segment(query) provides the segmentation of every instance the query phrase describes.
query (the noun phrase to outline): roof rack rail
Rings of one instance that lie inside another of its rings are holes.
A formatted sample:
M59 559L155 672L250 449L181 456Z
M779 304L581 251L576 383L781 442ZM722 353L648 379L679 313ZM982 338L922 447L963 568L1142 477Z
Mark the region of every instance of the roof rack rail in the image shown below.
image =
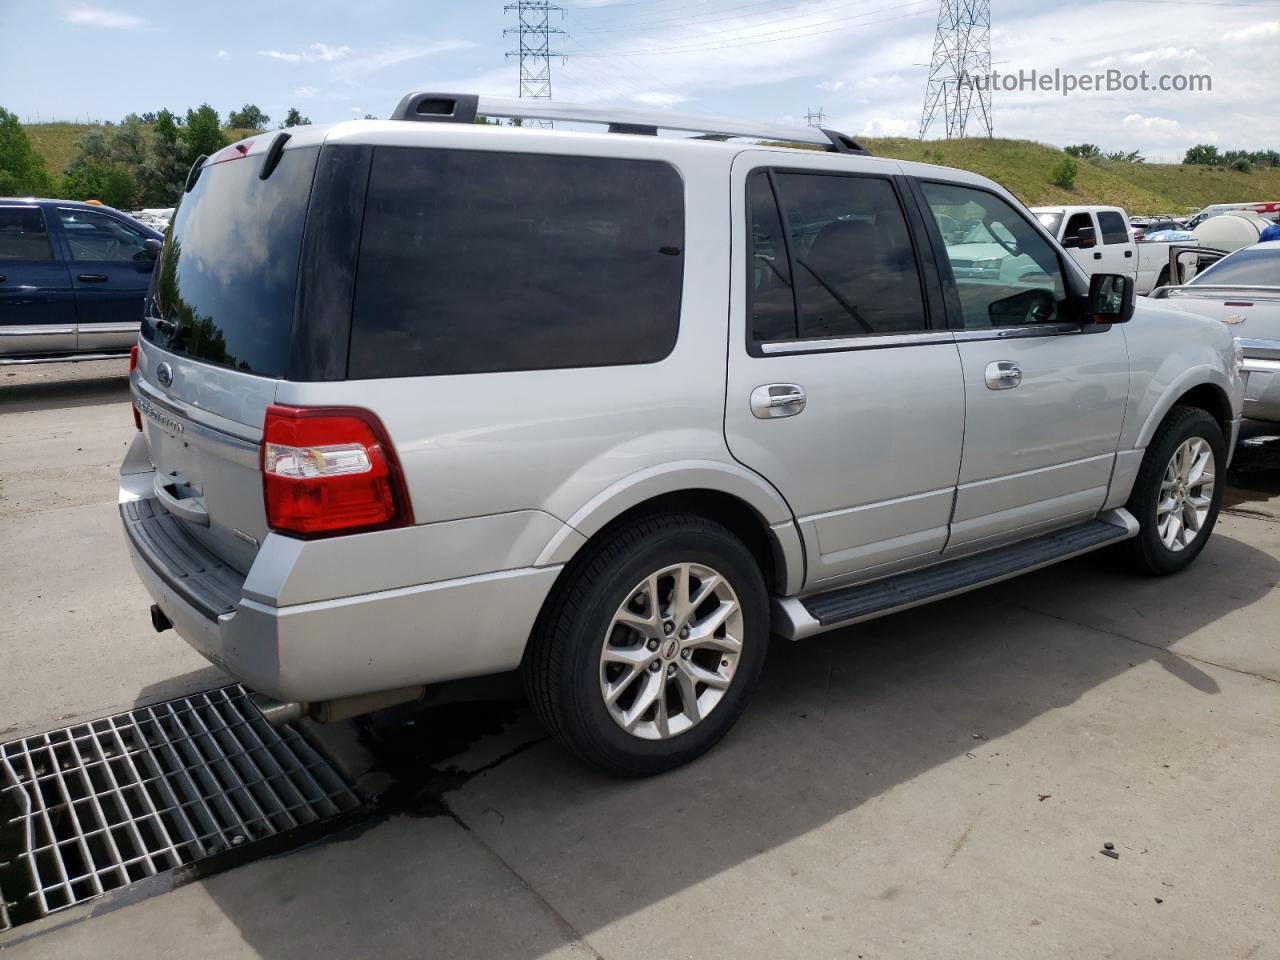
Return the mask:
M478 116L545 120L602 124L615 133L654 135L661 129L697 133L698 139L717 140L738 137L818 145L834 152L869 155L869 151L850 136L833 130L805 126L750 122L725 118L567 103L551 100L502 98L438 92L412 92L403 97L391 115L391 119L435 122L472 123Z

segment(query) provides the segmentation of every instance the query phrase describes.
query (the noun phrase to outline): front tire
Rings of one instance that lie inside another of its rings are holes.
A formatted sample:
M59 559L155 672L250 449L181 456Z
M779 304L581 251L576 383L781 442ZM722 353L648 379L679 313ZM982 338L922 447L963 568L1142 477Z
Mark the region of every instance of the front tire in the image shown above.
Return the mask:
M1226 444L1217 420L1199 408L1176 406L1155 432L1145 455L1127 506L1140 525L1140 533L1126 544L1132 564L1141 573L1158 576L1179 572L1189 566L1205 545L1215 525L1225 489Z
M607 534L587 548L565 572L534 627L523 668L526 690L536 711L558 739L581 758L610 773L627 776L652 775L683 765L711 749L735 723L758 679L765 658L769 632L767 590L759 566L746 546L723 526L693 514L667 514L637 519Z

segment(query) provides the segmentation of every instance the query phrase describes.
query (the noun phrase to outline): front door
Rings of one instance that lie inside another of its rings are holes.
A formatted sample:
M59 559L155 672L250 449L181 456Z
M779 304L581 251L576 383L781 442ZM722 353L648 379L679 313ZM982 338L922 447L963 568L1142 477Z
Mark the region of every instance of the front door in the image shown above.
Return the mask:
M56 214L68 253L68 263L75 292L78 329L78 349L82 352L125 350L137 341L144 300L154 265L144 246L146 236L122 220L105 212L73 208L58 208Z
M903 200L901 183L878 163L851 158L795 157L776 169L777 153L739 154L733 169L734 251L725 432L733 456L771 482L789 502L806 543L807 588L822 589L848 580L867 579L937 559L945 545L961 452L965 390L956 346L944 320L936 268L921 242L923 223Z
M64 353L75 349L75 308L70 278L65 265L56 255L48 233L43 211L37 205L0 205L0 356L8 356Z
M1074 322L1067 279L1056 249L1008 201L985 189L925 181L919 185L925 202L939 225L946 218L983 225L996 236L1013 238L1003 255L1016 269L1004 264L985 273L957 268L945 280L954 295L958 344L966 391L965 441L948 554L978 550L1096 515L1105 501L1128 394L1129 367L1123 329L1082 326ZM950 251L946 235L938 239Z

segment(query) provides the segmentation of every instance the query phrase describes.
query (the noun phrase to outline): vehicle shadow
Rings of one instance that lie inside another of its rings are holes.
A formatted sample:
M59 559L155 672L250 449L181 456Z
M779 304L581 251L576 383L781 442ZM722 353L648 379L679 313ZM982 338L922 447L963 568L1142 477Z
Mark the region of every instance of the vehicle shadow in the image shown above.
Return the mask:
M127 373L114 372L90 377L77 377L7 383L0 377L0 413L18 413L98 405L115 402L128 402L130 396L129 379Z
M699 899L649 950L652 956L686 955L697 939L697 955L741 955L761 934L749 917L760 916L766 935L774 894L789 886L801 896L812 859L845 861L845 851L814 850L806 835L946 763L973 762L1003 769L1000 738L1078 700L1127 671L1153 660L1188 685L1190 697L1216 697L1220 686L1207 667L1167 651L1261 600L1280 580L1280 561L1223 531L1215 536L1194 568L1176 577L1145 581L1117 572L1113 557L1096 554L957 598L795 644L775 640L760 690L735 730L703 760L664 776L636 781L609 779L582 765L552 741L524 706L508 701L430 708L386 718L373 744L399 783L390 790L393 817L363 833L294 852L285 867L241 882L238 871L207 881L208 893L259 957L296 957L299 942L322 943L335 955L392 955L417 942L430 955L438 934L454 945L474 935L472 954L496 960L529 960L572 948L643 910L700 887ZM456 878L457 854L442 847L438 861L429 845L450 816L484 847L471 853L516 874L525 897L496 901ZM848 857L884 843L884 837L850 835ZM734 908L717 916L708 888L736 898ZM403 906L391 911L368 905L375 889ZM488 924L483 917L513 914L529 922ZM261 895L268 875L272 899L265 907ZM922 830L931 820L915 809Z

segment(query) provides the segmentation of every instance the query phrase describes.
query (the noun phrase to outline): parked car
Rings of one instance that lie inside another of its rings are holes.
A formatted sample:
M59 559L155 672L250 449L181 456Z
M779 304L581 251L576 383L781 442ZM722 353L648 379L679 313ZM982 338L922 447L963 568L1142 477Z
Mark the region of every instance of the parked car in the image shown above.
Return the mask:
M136 341L146 292L163 235L109 207L63 200L0 198L0 364L114 358L125 357Z
M1122 273L1134 277L1138 294L1145 295L1155 288L1169 283L1169 244L1175 241L1184 245L1189 241L1145 240L1137 241L1129 225L1129 219L1124 210L1118 207L1094 206L1069 206L1065 207L1036 207L1031 209L1089 276L1099 273Z
M1231 331L1241 349L1247 380L1243 411L1247 418L1280 423L1280 241L1269 241L1237 250L1206 269L1185 286L1167 288L1156 295L1173 306L1221 321Z
M763 667L769 634L796 640L954 594L1114 543L1151 575L1182 571L1203 548L1216 519L1244 390L1231 338L1221 324L1136 300L1130 275L1086 275L1009 192L974 173L872 157L839 132L596 107L418 92L403 99L390 118L299 128L243 140L194 169L166 239L131 381L140 426L120 471L121 516L134 566L155 602L152 617L258 693L275 723L305 713L327 720L418 696L434 681L520 669L538 715L578 755L617 774L650 774L689 761L714 745L740 715ZM977 275L952 264L957 242L943 223L983 224L1006 259L1030 258L1039 269L1008 280L1000 267ZM474 124L475 114L608 125L609 133ZM762 140L828 145L827 153L756 143ZM657 138L657 128L700 135Z

